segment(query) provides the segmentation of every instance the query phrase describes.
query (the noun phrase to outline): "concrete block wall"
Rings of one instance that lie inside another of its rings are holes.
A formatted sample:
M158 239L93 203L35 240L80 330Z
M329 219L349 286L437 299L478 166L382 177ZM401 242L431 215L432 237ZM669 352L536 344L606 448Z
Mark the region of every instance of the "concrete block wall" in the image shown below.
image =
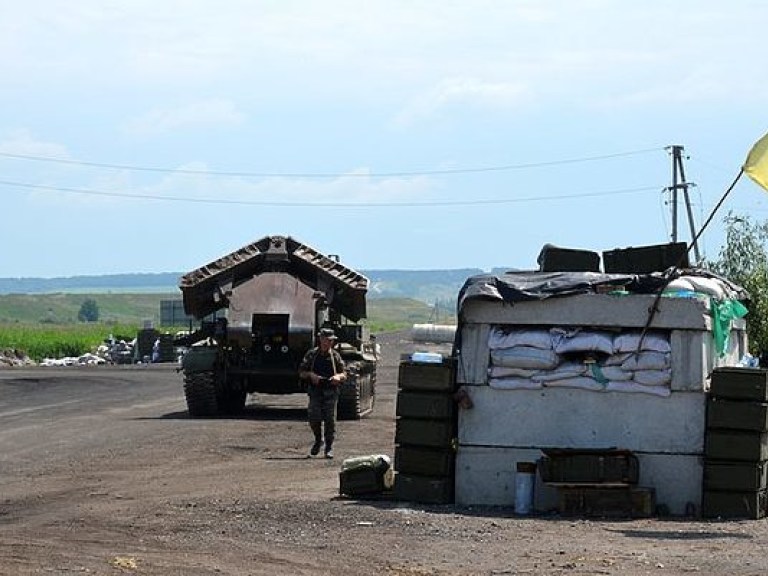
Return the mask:
M701 503L706 395L713 367L735 365L747 349L744 321L734 323L726 356L715 355L707 302L691 299L662 299L651 329L670 332L672 372L671 395L666 398L640 393L601 392L564 388L547 388L540 390L499 390L487 386L489 360L488 337L493 326L503 325L516 328L552 326L641 330L644 326L653 296L631 296L587 295L519 303L512 306L499 302L477 301L466 304L461 325L461 344L457 368L457 385L465 387L475 406L459 413L459 444L456 467L456 502L465 505L513 505L516 462L537 461L542 455L541 448L617 448L633 450L640 460L640 485L656 488L657 503L665 506L674 514L684 514ZM535 501L536 510L546 511L556 505L557 490L538 484Z

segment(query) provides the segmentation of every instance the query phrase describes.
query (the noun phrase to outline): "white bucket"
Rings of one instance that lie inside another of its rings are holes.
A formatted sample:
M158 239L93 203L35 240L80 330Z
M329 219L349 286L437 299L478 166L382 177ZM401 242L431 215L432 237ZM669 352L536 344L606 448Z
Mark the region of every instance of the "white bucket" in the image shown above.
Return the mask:
M514 509L515 513L521 515L527 515L531 513L533 509L534 493L534 486L536 470L536 464L531 462L518 462L516 466L515 500Z

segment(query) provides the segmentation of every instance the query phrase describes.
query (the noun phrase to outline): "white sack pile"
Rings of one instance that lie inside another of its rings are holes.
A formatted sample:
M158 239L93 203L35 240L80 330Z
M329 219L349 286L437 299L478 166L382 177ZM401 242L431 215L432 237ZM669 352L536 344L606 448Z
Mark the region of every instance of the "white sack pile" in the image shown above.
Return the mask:
M34 365L34 361L29 358L25 353L15 349L2 349L0 352L0 368L18 366L27 366Z
M490 332L489 343L490 354L489 385L494 388L507 389L577 388L599 392L603 391L644 393L665 397L670 396L671 372L671 350L668 333L650 331L643 335L636 331L617 333L605 331L554 327L550 329L512 330L496 327Z

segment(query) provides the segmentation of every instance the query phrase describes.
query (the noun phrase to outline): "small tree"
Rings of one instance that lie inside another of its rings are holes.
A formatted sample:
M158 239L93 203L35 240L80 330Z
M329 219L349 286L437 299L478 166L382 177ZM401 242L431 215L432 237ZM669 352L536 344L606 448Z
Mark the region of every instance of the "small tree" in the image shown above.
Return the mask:
M723 219L726 229L726 243L721 249L717 260L710 263L710 268L717 273L740 285L749 292L750 298L746 304L749 311L747 318L747 331L751 352L756 355L768 350L768 254L765 249L768 242L768 222L758 223L754 222L747 216L738 216L730 213Z
M89 299L84 300L78 313L78 320L82 322L96 322L99 318L99 309L95 300L89 298Z

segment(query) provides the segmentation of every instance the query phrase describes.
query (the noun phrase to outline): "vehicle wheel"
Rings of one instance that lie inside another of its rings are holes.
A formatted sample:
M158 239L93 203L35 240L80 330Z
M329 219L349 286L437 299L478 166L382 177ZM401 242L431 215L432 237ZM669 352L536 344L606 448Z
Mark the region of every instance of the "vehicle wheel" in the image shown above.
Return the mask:
M189 374L185 374L184 381L184 392L190 417L195 418L199 418L214 417L218 415L218 404L213 372L196 372Z
M358 375L351 375L350 379L343 383L339 391L339 398L337 408L337 418L340 420L355 420L361 418L361 395L360 390L361 380L365 377Z
M245 405L247 394L246 392L238 390L224 390L219 399L219 404L222 414L231 415L235 415L243 412Z
M359 374L352 377L344 384L340 390L340 394L337 412L338 419L343 420L355 420L367 415L372 412L374 403L374 380L371 373Z

